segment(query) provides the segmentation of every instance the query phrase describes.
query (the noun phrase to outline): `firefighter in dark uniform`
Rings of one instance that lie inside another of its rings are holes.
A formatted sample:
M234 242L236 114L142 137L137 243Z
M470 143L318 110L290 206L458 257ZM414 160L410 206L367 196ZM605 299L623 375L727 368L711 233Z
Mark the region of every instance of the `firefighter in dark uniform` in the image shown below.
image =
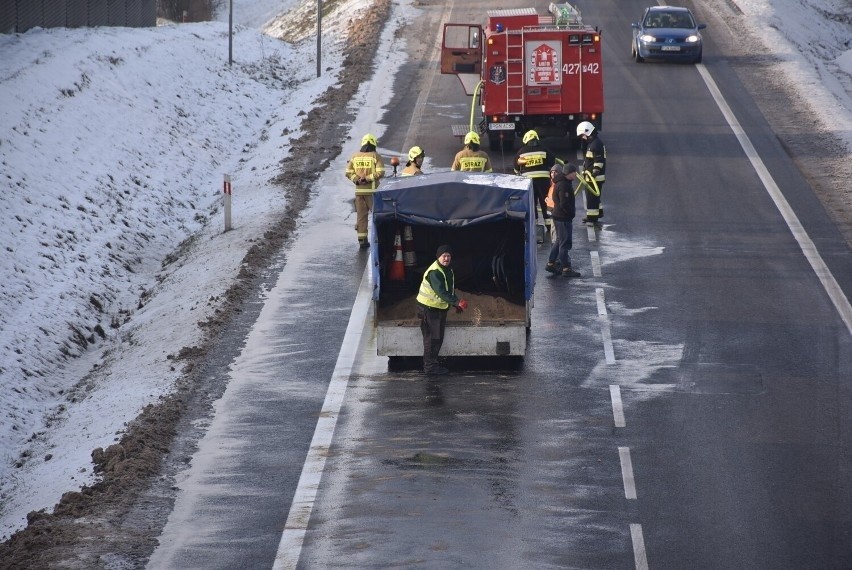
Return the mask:
M531 179L537 201L536 218L538 220L537 243L543 243L544 234L549 233L550 219L545 201L550 187L550 169L557 163L563 162L541 144L538 133L534 130L529 130L522 138L523 145L516 154L514 162L514 172Z
M454 294L454 272L450 266L452 261L452 251L450 245L442 245L437 250L436 255L437 259L425 271L416 300L424 346L423 361L424 372L429 375L446 375L449 369L439 365L438 355L443 343L447 316L450 307L454 306L457 312L463 312L467 307L467 302Z
M603 208L601 202L602 188L605 182L606 158L606 151L604 143L600 138L594 125L587 121L577 124L577 136L583 141L583 171L580 177L586 198L586 215L582 221L588 224L599 225L599 221L603 216Z
M362 249L369 247L368 236L368 217L373 205L373 196L378 186L378 182L385 175L385 168L382 160L376 150L377 140L375 136L368 133L362 138L360 150L352 155L346 166L345 175L355 186L356 229L358 241Z

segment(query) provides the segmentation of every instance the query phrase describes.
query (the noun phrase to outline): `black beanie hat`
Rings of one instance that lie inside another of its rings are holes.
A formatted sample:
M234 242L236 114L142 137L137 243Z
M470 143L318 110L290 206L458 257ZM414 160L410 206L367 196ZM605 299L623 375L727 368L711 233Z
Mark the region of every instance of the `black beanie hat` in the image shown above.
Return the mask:
M452 256L452 249L450 245L443 245L439 246L436 253L436 257L440 257L443 253L448 253Z

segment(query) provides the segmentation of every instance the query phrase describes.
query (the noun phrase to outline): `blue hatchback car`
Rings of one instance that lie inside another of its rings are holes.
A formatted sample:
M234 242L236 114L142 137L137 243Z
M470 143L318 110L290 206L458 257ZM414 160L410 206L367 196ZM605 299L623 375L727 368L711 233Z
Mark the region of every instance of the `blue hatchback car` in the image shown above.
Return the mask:
M631 24L633 31L631 54L635 61L640 63L647 59L671 60L698 63L702 62L702 38L699 30L706 29L706 24L697 24L692 13L688 8L671 6L653 6L646 9L640 22Z

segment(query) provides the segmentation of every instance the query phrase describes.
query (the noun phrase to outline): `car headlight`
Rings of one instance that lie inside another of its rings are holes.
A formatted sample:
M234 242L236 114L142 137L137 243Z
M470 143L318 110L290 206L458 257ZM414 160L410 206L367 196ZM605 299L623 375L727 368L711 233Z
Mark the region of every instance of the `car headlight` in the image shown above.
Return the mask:
M651 43L656 41L656 39L654 36L647 34L643 34L638 38L642 41Z
M686 43L694 43L699 41L700 39L698 35L690 35L692 36L688 36L685 40Z

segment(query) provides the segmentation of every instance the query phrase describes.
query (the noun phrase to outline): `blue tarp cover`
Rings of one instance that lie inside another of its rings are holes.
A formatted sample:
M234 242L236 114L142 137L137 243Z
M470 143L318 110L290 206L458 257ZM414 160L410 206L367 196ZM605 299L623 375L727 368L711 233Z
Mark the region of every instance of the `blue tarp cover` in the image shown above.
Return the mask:
M435 225L459 227L470 224L483 223L504 219L529 219L533 206L532 184L528 178L503 174L478 174L455 172L441 172L432 174L384 179L374 197L373 220L378 224L392 220L419 225Z
M525 261L525 298L529 301L532 297L536 276L535 201L531 179L515 175L450 172L439 172L430 174L382 179L380 188L375 192L372 216L373 224L377 226L394 221L421 226L438 226L460 228L469 225L486 223L509 219L523 220L526 228ZM376 232L371 233L371 246L373 259L374 299L378 298L379 291Z

